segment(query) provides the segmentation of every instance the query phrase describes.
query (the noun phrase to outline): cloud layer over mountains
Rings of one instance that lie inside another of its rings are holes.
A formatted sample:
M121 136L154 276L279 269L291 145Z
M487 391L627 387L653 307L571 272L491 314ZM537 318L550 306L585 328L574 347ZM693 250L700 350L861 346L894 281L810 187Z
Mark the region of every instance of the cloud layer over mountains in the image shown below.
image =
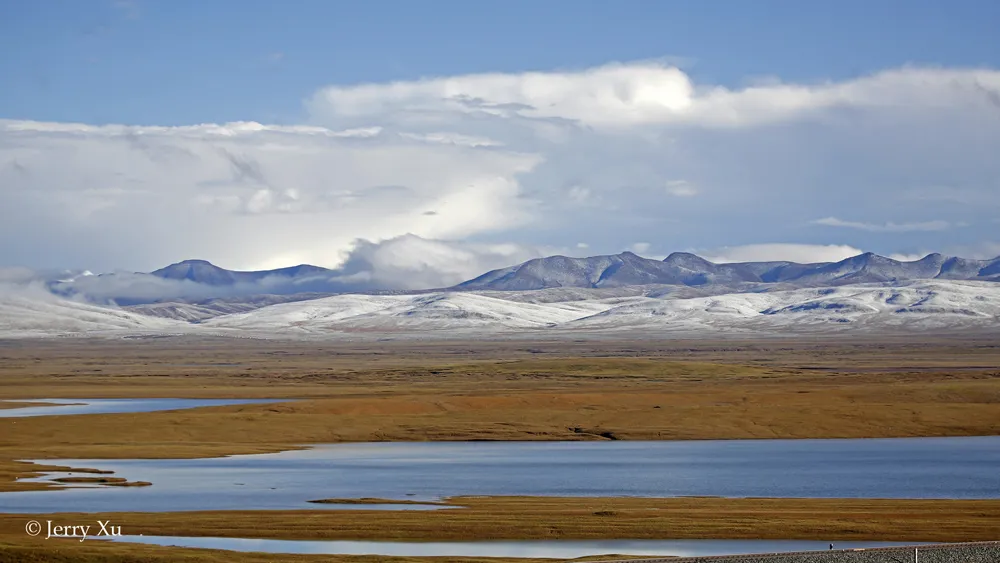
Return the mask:
M694 83L684 71L654 60L576 70L438 77L418 81L325 87L308 98L309 122L301 125L201 124L182 127L100 125L0 121L0 264L26 267L150 270L183 257L201 257L234 269L268 269L306 263L339 268L346 284L410 288L449 285L490 270L552 253L609 254L633 247L664 256L675 249L701 250L715 258L832 260L860 248L919 255L935 249L979 259L1000 254L996 219L1000 212L1000 72L986 69L901 68L838 83L790 84L775 81L736 88Z
M901 261L867 252L838 261L807 263L788 261L751 261L716 263L690 253L676 252L663 259L642 257L632 252L575 259L559 255L530 259L518 264L492 269L473 278L461 272L476 266L481 273L488 261L508 264L512 253L506 248L471 248L462 256L451 247L409 236L394 239L395 246L363 244L340 269L328 269L306 264L286 268L252 271L227 270L204 260L186 260L146 273L122 271L96 275L90 272L34 272L24 269L0 269L0 297L13 296L49 301L57 296L83 303L118 305L226 300L226 311L236 302L239 308L314 298L325 293L419 293L450 288L457 291L520 291L559 288L598 289L674 286L673 291L687 287L709 295L746 291L881 283L889 285L916 280L963 280L981 282L1000 282L1000 258L977 260L933 254L915 260ZM435 265L450 259L454 266L444 271Z

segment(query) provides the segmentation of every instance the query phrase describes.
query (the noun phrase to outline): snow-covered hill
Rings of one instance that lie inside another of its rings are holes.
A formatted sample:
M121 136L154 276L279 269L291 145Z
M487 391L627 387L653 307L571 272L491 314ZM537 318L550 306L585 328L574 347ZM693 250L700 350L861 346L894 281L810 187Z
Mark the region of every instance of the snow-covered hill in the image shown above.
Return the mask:
M927 331L972 330L1000 332L1000 286L992 282L931 281L908 283L904 285L872 284L731 294L683 299L647 299L606 310L594 316L577 320L565 328L642 329L700 333L709 332L770 333L835 332L856 331L894 333Z
M412 295L347 294L274 304L255 303L253 310L231 312L211 311L209 317L194 315L195 323L162 317L172 310L168 304L157 304L156 316L53 298L8 297L0 300L0 336L113 335L136 333L174 333L282 338L331 338L387 335L411 338L475 338L518 335L550 338L621 335L640 338L858 333L886 334L969 331L1000 334L1000 284L993 282L931 280L803 288L762 283L750 291L723 293L681 286L631 286L619 288L558 288L530 291L434 292ZM191 305L182 304L174 311L179 319L192 319Z
M142 315L180 320L195 323L223 315L252 311L270 305L289 302L309 300L327 296L326 294L304 293L298 293L291 295L261 295L257 296L222 298L194 301L172 301L126 306L121 309Z
M22 337L117 335L150 333L157 334L171 334L191 331L191 324L173 319L151 317L116 308L81 303L36 291L5 295L0 295L0 337Z
M1000 281L1000 257L990 260L974 260L930 254L917 261L903 262L867 252L835 263L802 264L790 262L757 262L716 264L690 253L675 252L662 261L640 257L628 251L617 255L574 258L555 256L531 260L521 264L492 271L458 285L455 289L470 290L502 290L515 291L561 287L598 288L620 287L642 284L668 284L700 287L715 285L737 290L741 284L768 283L784 283L804 287L931 279L961 279L983 281Z
M642 257L628 251L620 254L580 258L549 256L488 272L449 289L456 291L528 291L557 288L606 289L644 287L653 285L694 288L705 295L755 290L761 284L780 284L773 287L810 287L936 279L987 281L1000 282L1000 256L991 260L976 260L932 254L915 261L899 261L867 252L835 263L754 262L736 263L714 263L690 253L676 252L661 260ZM385 285L372 279L368 270L345 266L334 270L304 264L275 270L245 271L227 270L203 260L185 260L149 273L121 272L79 275L71 272L35 274L53 294L95 302L137 307L135 312L197 321L286 300L296 300L343 293L413 294L438 290L431 286L414 290L401 280Z
M504 331L514 329L553 327L607 310L612 305L599 300L580 300L543 303L521 302L469 293L440 292L411 296L340 295L308 301L269 306L249 313L220 316L203 323L204 327L276 333L282 331L305 333L342 332L387 332L472 329Z

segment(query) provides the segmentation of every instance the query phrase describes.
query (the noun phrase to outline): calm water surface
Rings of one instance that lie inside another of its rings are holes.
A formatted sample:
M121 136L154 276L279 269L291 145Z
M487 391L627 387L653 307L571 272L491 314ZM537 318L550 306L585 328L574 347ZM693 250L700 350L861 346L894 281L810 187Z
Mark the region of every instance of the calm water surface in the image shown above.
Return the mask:
M2 402L12 402L51 403L51 406L38 406L18 408L0 409L0 418L10 418L61 415L133 413L188 409L205 407L282 402L278 400L264 399L194 399L155 398L151 399L23 399Z
M300 554L378 555L387 556L553 558L573 558L605 554L672 556L682 557L827 550L830 542L785 540L604 540L582 541L562 540L540 541L440 542L310 541L277 540L232 538L124 536L113 541L171 546L205 548L249 552ZM887 542L834 542L835 548L842 549L918 545Z
M336 444L272 454L189 460L43 460L47 463L113 470L118 477L152 482L154 486L138 488L71 488L62 490L0 493L0 512L237 510L260 509L328 509L337 507L307 503L310 499L371 497L398 500L429 500L466 495L619 496L662 497L689 496L873 498L1000 498L1000 437L857 440L767 440L657 442L461 442Z

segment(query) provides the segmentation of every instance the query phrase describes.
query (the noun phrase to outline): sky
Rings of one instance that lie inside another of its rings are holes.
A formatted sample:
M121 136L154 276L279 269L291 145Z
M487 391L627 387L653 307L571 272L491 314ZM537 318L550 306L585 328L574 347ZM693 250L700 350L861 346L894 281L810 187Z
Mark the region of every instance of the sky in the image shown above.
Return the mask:
M1000 4L992 0L740 1L707 0L506 2L266 0L0 0L0 267L146 271L188 258L203 258L230 269L270 268L308 263L329 267L364 263L374 284L397 287L462 281L490 269L549 254L584 256L631 250L650 258L689 250L715 260L837 260L866 250L907 260L935 251L977 258L1000 256L1000 57Z

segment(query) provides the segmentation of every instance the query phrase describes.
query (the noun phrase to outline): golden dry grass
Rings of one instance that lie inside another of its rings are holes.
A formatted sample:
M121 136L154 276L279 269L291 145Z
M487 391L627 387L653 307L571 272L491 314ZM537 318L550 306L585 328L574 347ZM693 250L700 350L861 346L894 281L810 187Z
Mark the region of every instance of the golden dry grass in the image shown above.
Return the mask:
M449 503L462 508L431 511L308 510L290 511L215 511L172 513L127 513L32 515L0 515L0 539L24 536L23 527L30 518L72 524L109 520L128 534L299 539L348 539L412 541L431 540L604 539L805 539L911 541L973 541L994 539L1000 526L1000 500L799 499L653 498L467 497L449 498Z
M309 443L354 441L801 438L991 435L1000 432L1000 346L981 343L838 343L822 346L811 342L635 344L495 344L383 345L372 347L286 343L168 341L150 342L81 342L0 343L0 398L25 399L44 397L187 397L300 398L297 402L205 408L170 412L0 419L0 490L38 488L38 484L13 484L13 478L33 468L14 460L67 458L190 457L269 452Z
M288 403L218 407L155 413L0 419L0 491L42 488L43 484L14 483L15 478L55 468L18 462L25 459L191 457L270 452L310 443L386 440L598 440L609 439L800 438L997 435L1000 429L1000 347L991 342L931 341L834 341L544 343L336 344L167 339L124 343L107 341L0 342L0 399L154 397L299 399ZM185 514L120 514L133 533L303 537L426 539L596 537L674 537L953 540L993 539L1000 525L994 501L883 501L672 499L501 499L460 499L469 509L428 512L350 512L322 510L266 513L269 532L257 531L261 513L199 513L194 521ZM129 546L87 546L89 561L167 560L175 552L194 561L225 560L219 553ZM23 516L2 516L0 539L21 547L0 550L0 563L12 553L42 561L49 550L60 557L83 553L24 544ZM387 558L335 558L344 561L391 560ZM265 560L305 561L309 558L273 557Z
M491 558L352 556L241 553L235 554L230 551L165 547L137 544L115 544L92 541L80 544L72 540L54 543L43 540L17 540L10 542L0 541L0 563L229 563L235 561L250 563L422 563L501 563L508 561L519 563L552 563L552 559L513 559ZM586 561L593 558L582 558L573 561Z

